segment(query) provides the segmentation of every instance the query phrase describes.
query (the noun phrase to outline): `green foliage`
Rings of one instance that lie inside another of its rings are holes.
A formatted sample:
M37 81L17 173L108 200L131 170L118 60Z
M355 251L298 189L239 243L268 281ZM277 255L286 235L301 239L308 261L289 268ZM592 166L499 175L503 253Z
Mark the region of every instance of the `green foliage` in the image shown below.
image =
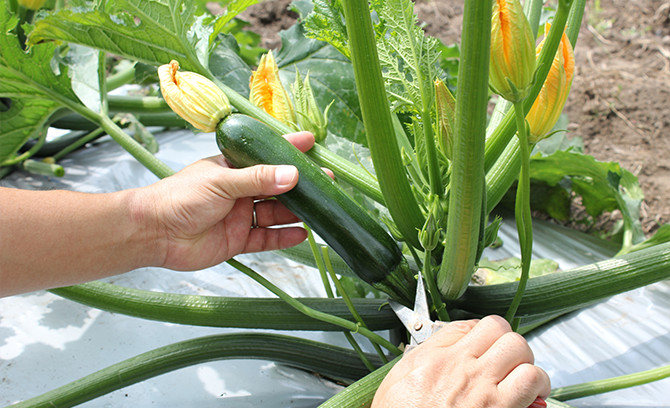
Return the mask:
M438 62L440 55L438 49L439 41L432 37L426 35L419 25L417 18L413 11L413 2L405 0L389 0L381 3L382 7L378 12L387 32L378 37L378 51L387 90L394 111L410 109L418 113L424 111L426 106L432 106L433 100L433 82L437 74Z
M51 61L56 47L51 44L34 47L25 52L22 48L16 35L12 33L18 21L9 11L9 6L6 0L0 0L0 30L3 34L0 38L0 97L11 100L9 109L0 113L0 163L12 157L28 139L37 137L46 132L45 125L56 110L63 106L62 100L78 100L72 89L65 67L52 66Z
M509 258L501 260L492 261L485 258L479 262L479 269L475 276L476 281L481 284L490 285L518 281L521 269L521 260L518 258ZM530 268L530 277L536 277L556 272L558 271L558 262L548 259L536 259L532 261Z
M619 164L614 162L599 162L592 157L575 151L558 151L548 156L536 155L531 159L531 179L545 182L550 186L556 186L560 183L582 197L582 203L589 216L597 217L606 211L620 210L624 220L625 241L623 245L637 244L645 238L640 223L640 206L643 199L643 195L636 177L628 171L621 168Z
M318 105L323 110L332 102L333 104L328 112L328 130L331 134L340 136L346 140L365 146L367 143L364 132L362 118L357 96L352 67L350 61L333 47L324 42L312 39L306 37L304 28L301 24L297 24L289 29L281 32L282 47L276 55L276 60L280 70L280 76L284 84L294 83L296 70L304 74L309 74L311 85ZM352 157L350 142L341 153L346 157ZM327 144L331 142L328 137Z
M339 0L330 1L328 0L315 0L311 2L307 0L304 0L295 2L295 8L303 17L306 31L308 37L329 43L345 56L350 59L348 44L346 27L344 23L342 6Z
M258 0L225 0L218 3L225 7L225 12L217 18L213 24L212 31L209 37L209 41L210 49L216 41L218 35L223 32L228 32L227 26L231 23L234 18L250 6L258 3Z
M95 10L73 12L72 10L64 9L37 22L29 38L31 45L55 40L84 45L124 57L154 65L165 64L174 59L179 61L183 69L201 72L200 66L207 66L208 37L211 31L202 25L202 18L196 18L191 7L183 0L155 0L134 2L129 0L117 0L109 3L109 14Z

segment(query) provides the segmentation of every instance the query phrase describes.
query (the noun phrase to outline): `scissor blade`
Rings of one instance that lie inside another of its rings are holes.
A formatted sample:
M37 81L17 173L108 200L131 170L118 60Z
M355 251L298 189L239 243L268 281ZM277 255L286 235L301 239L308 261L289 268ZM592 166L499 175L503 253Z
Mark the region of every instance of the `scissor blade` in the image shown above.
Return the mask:
M423 278L421 272L419 272L418 275L417 287L416 291L414 307L414 312L424 320L430 320L430 316L426 294L424 286Z
M432 333L433 322L430 319L427 299L421 274L419 272L419 278L417 284L417 292L415 298L414 310L408 308L393 300L389 301L390 305L398 317L411 335L411 340L410 345L415 345L420 344L428 338Z

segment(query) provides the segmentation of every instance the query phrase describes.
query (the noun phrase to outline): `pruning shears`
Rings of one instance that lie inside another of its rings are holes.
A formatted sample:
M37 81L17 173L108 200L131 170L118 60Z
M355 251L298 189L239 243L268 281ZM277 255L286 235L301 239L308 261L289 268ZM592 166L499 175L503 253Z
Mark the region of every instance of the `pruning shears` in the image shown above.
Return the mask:
M421 273L419 271L417 285L417 289L413 310L407 307L394 300L389 300L389 305L410 334L410 344L405 348L405 352L409 352L413 348L421 344L448 323L439 321L433 321L430 316L426 292ZM527 408L546 408L547 404L544 399L539 397Z

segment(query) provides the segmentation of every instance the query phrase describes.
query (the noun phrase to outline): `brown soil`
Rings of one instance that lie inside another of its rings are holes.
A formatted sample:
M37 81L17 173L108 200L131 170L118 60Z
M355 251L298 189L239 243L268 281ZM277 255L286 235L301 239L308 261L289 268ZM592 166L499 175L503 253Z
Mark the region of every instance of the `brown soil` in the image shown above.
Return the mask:
M648 233L655 231L659 225L670 221L670 0L614 0L598 2L589 0L575 54L577 68L566 110L570 123L568 128L570 136L583 138L586 153L602 161L616 161L638 177L646 198L642 210L644 231ZM439 38L446 44L456 43L459 39L463 8L461 0L417 0L416 9L420 20L424 22L427 33ZM296 15L287 11L288 0L262 2L246 12L243 16L264 39L264 47L275 48L280 44L277 34L278 29L286 28L295 22Z

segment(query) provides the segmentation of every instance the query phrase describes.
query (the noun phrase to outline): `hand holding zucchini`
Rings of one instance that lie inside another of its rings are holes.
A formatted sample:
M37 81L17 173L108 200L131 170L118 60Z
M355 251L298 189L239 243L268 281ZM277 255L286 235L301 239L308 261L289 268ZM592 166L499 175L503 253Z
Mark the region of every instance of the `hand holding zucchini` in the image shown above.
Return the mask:
M236 167L245 167L261 164L292 164L299 170L299 182L292 190L276 197L288 208L308 225L334 249L360 278L398 300L409 301L413 298L415 280L396 242L367 212L355 202L325 173L289 142L263 123L246 115L230 114L230 107L224 94L215 84L200 75L189 72L178 72L178 63L174 62L159 68L163 96L174 111L199 129L205 131L216 131L217 144L225 157Z

